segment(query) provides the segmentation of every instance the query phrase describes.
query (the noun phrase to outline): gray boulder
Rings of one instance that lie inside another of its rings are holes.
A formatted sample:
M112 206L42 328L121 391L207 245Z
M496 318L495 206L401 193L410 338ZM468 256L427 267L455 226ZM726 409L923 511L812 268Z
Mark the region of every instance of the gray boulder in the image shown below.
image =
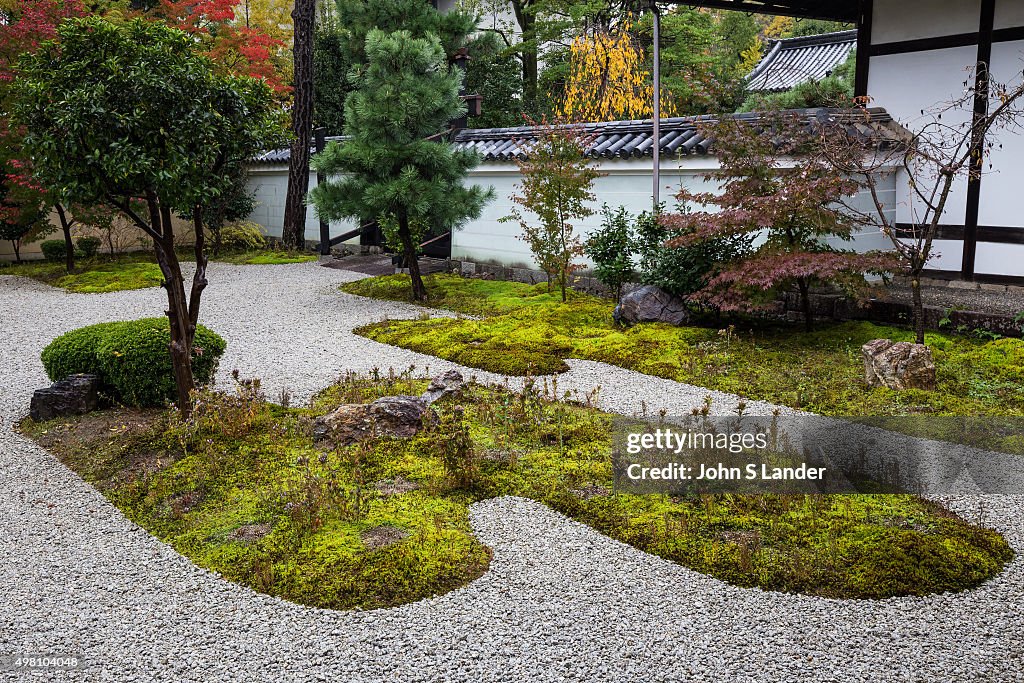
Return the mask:
M616 322L620 324L631 325L642 323L660 322L678 326L686 324L691 320L691 314L683 300L653 285L646 285L634 290L622 297L613 314Z
M334 448L350 445L370 436L389 436L399 438L410 438L427 426L437 425L438 416L423 397L401 395L384 397L367 404L344 404L329 414L315 419L313 430L314 441L319 445Z
M437 377L433 378L425 393L420 397L425 400L428 405L433 403L443 397L461 392L465 385L465 381L461 373L455 370L450 370Z
M866 381L869 387L885 387L896 390L913 389L936 390L936 368L930 350L926 345L914 344L907 342L894 342L888 339L876 339L864 345L862 349Z
M99 377L91 374L72 374L48 387L36 390L33 394L30 406L30 417L37 422L73 415L83 415L99 408Z

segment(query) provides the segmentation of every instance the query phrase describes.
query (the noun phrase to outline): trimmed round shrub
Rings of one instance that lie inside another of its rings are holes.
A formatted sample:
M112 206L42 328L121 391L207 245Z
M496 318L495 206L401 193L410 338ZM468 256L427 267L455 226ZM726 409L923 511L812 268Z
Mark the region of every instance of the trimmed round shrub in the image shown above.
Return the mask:
M140 407L163 405L177 398L169 349L170 339L169 324L167 318L151 318L134 321L103 323L78 329L57 338L42 351L42 361L50 379L56 381L74 373L90 373L99 376L105 391L122 404ZM197 385L208 384L212 380L227 343L218 335L200 324L196 330L192 359L192 369Z
M94 258L97 254L102 243L102 240L96 237L87 237L80 237L76 242L76 248L83 258Z
M45 259L52 262L61 262L66 258L67 252L66 242L62 239L60 240L46 240L40 243L40 248Z
M82 373L100 374L96 354L96 348L111 326L125 323L105 323L85 327L69 332L56 338L42 350L41 359L48 377L54 382L73 374Z

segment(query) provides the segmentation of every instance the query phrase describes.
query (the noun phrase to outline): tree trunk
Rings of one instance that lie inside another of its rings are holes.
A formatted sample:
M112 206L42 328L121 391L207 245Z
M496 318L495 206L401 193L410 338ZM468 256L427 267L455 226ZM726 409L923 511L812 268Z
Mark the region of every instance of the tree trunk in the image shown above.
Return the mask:
M222 244L222 228L221 224L216 226L211 226L211 233L213 238L212 251L214 258L219 257Z
M174 236L169 209L160 206L155 196L151 195L147 200L153 229L160 235L160 239L154 238L154 251L159 266L164 277L164 285L168 300L168 308L165 312L169 320L170 334L169 350L171 357L179 408L186 417L191 411L191 394L195 387L191 364L191 336L188 331L190 320L180 265L174 249Z
M403 213L398 216L399 228L399 235L403 248L403 257L408 267L411 280L413 301L427 301L427 293L420 273L416 247L412 239L407 218Z
M536 30L536 17L530 10L531 0L514 0L512 4L515 16L521 32L522 50L523 108L524 112L533 113L537 102L538 88L538 56Z
M803 278L798 278L797 282L800 293L802 310L805 324L805 331L810 332L813 325L809 295L809 283Z
M917 344L925 344L925 339L924 310L921 289L920 274L915 274L911 279L913 303L914 330Z
M201 206L196 206L193 212L194 228L197 236L194 243L194 250L196 265L192 286L188 303L189 323L187 330L187 337L190 354L193 348L195 333L198 323L198 317L202 294L208 284L206 276L208 264L208 260L205 250L205 236L203 222L203 212Z
M20 239L18 240L11 240L12 246L15 253L15 262L19 264L21 263L20 250Z
M59 202L55 206L59 219L65 242L65 268L68 273L73 273L75 266L75 261L74 244L71 235L72 222L68 220L64 207Z
M304 239L306 215L306 200L308 189L311 139L313 122L313 41L316 1L312 0L296 0L292 14L294 29L293 51L294 79L292 117L292 128L294 136L290 149L289 173L282 233L284 244L291 249L300 249L304 247Z

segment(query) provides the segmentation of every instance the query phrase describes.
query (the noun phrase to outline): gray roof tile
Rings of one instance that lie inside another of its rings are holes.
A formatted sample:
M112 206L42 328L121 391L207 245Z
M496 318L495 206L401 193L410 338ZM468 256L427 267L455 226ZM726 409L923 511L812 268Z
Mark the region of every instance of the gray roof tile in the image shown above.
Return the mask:
M772 42L766 54L747 78L747 86L750 91L763 93L785 91L810 80L820 80L830 74L845 61L856 47L858 31L852 30L826 34L785 39Z
M589 140L585 154L592 158L638 158L652 156L653 143L651 119L579 124L585 138ZM458 131L454 142L457 147L474 150L486 161L512 161L525 158L535 139L536 127L521 127L494 129L466 129ZM667 156L702 156L711 153L712 141L704 131L704 125L713 121L715 117L705 116L665 118L661 120L661 151ZM279 149L266 152L253 159L255 164L280 164L289 162L289 149ZM806 109L790 112L804 117L810 122L831 114L829 109ZM893 119L882 108L870 109L873 124L890 125ZM757 113L731 114L736 119L755 124L763 117ZM865 126L861 121L851 123L859 129ZM343 140L340 136L328 140Z

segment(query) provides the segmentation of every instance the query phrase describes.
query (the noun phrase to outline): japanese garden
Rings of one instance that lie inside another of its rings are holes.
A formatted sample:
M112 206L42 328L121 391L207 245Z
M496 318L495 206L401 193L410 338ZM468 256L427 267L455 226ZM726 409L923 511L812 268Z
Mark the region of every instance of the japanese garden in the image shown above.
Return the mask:
M1018 208L1024 146L1024 9L1014 0L708 0L703 2L588 0L0 0L0 672L5 680L132 681L1021 681L1024 641L1024 229Z

